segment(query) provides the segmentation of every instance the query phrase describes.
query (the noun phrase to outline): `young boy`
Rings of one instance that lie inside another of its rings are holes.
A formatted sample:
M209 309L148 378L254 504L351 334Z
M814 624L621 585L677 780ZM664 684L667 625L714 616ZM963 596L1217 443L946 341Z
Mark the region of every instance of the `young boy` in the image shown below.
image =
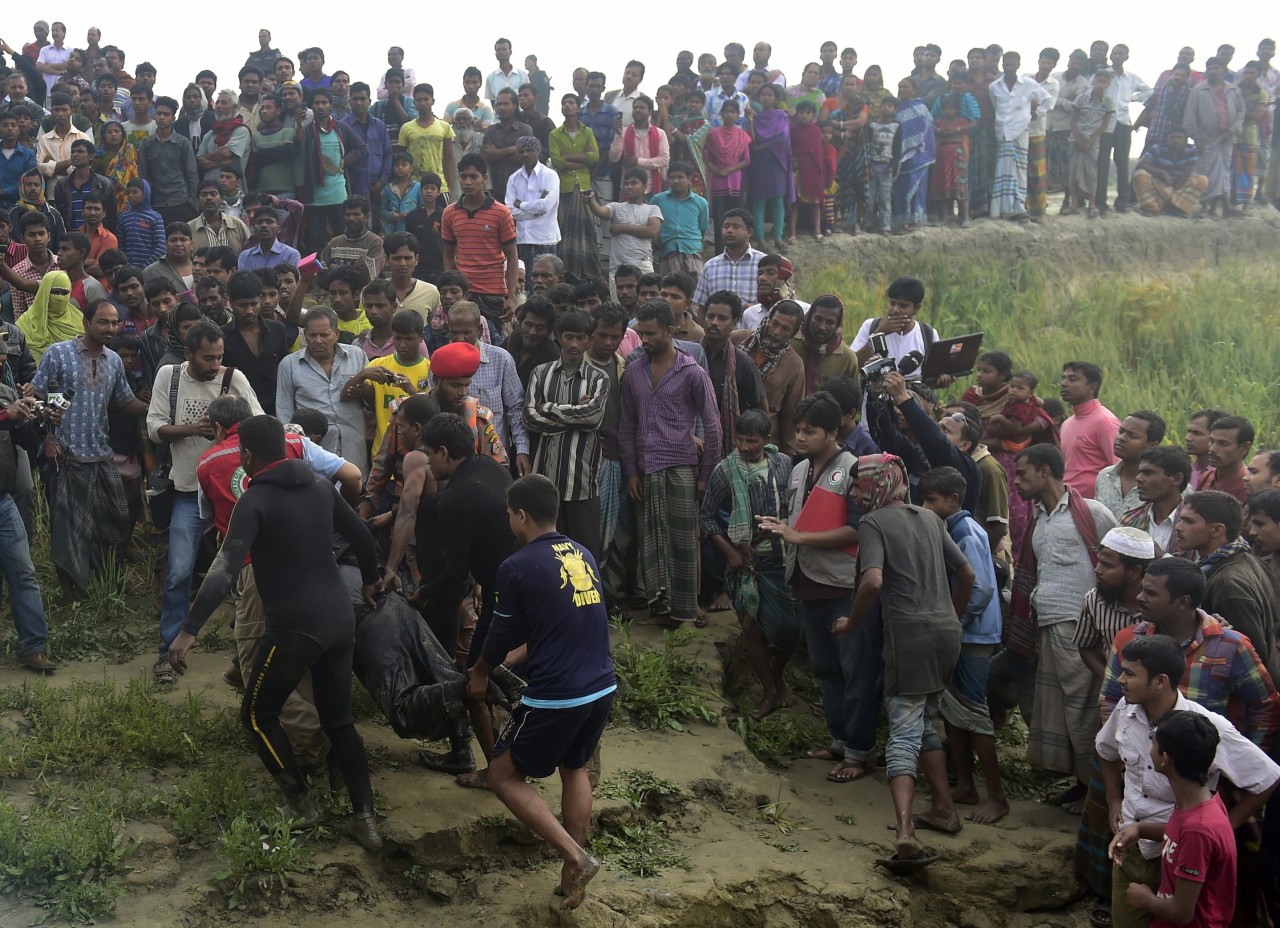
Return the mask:
M339 266L328 271L324 284L329 305L338 316L340 335L346 343L350 343L358 336L370 328L369 320L356 299L368 279L354 266Z
M649 273L654 271L653 244L661 237L662 213L658 206L645 202L645 191L648 175L643 168L632 168L625 171L623 187L624 202L602 204L596 201L592 192L586 190L582 193L590 210L596 217L610 221L611 240L609 278L613 280L617 269L626 264Z
M890 230L891 216L892 187L897 164L901 156L900 126L896 121L897 100L891 95L882 100L876 117L869 124L870 133L869 158L872 170L871 189L868 199L868 215L863 224L863 229L887 235Z
M961 805L978 805L966 820L990 825L1008 814L1009 806L1002 787L992 721L986 701L989 661L1002 636L1001 600L987 533L961 505L967 490L965 478L953 467L938 467L924 474L919 485L923 508L933 512L946 523L948 533L965 556L976 577L962 621L960 657L941 700L940 712L945 722L956 779L952 800ZM987 789L987 800L980 804L974 777L972 754L976 751Z
M383 230L387 235L405 231L405 222L411 212L418 208L422 203L421 184L412 177L412 159L407 151L395 151L392 162L392 181L383 188L381 198L381 214L383 222Z
M226 165L221 168L219 175L219 182L223 196L223 211L228 215L239 219L243 212L243 195L240 169L235 165Z
M348 386L355 395L372 399L376 425L373 448L378 449L390 424L392 415L391 403L398 398L419 393L427 389L429 361L421 352L423 325L421 317L411 310L400 310L391 319L391 339L395 351L373 360L349 381ZM372 296L390 305L385 293L386 281L375 281L366 290L366 301Z
M1140 838L1164 842L1160 858L1160 886L1158 894L1142 883L1130 882L1125 897L1134 908L1151 914L1151 928L1163 928L1174 925L1193 925L1197 928L1226 928L1232 921L1235 908L1237 849L1232 825L1222 801L1206 784L1221 740L1217 728L1207 717L1190 711L1171 711L1159 724L1152 739L1150 754L1155 770L1167 778L1174 794L1175 807L1167 823L1158 822L1130 824L1117 835L1115 841L1126 845Z
M146 180L134 179L127 183L128 208L118 217L117 236L121 248L129 259L131 265L142 268L164 257L166 252L166 240L163 216L150 207L150 185Z
M438 286L440 275L444 273L443 244L441 236L441 226L445 204L441 195L442 184L439 174L428 172L422 176L420 183L420 205L409 212L405 219L405 230L417 238L420 251L418 264L413 275L419 279Z

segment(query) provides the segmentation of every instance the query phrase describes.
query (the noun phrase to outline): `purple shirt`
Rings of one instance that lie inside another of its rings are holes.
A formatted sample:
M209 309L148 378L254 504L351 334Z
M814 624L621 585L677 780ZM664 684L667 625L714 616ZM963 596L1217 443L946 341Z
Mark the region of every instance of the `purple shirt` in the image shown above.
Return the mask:
M709 376L689 354L677 348L675 362L655 387L652 383L650 357L646 354L628 365L622 378L618 441L619 455L624 475L628 477L655 473L676 466L699 466L699 459L691 435L696 418L701 417L705 435L719 435L721 427L715 392ZM719 442L707 442L700 464L699 480L707 480L721 457Z

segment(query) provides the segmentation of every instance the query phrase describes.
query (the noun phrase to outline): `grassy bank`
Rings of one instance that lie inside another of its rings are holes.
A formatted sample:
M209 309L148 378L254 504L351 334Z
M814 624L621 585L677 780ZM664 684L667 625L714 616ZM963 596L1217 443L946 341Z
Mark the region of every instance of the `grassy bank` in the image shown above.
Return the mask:
M898 273L912 273L925 279L929 291L921 317L947 336L982 330L985 348L1009 352L1017 369L1030 369L1041 378L1040 396L1055 396L1062 363L1074 359L1094 361L1105 371L1102 401L1119 415L1140 408L1154 409L1166 418L1174 435L1180 437L1188 412L1206 406L1220 406L1250 419L1258 427L1260 440L1273 446L1279 434L1275 413L1280 395L1280 354L1275 349L1275 334L1280 325L1280 260L1253 261L1167 280L1157 277L1136 280L1116 274L1073 278L1052 265L1001 259L949 261L944 257L903 256L899 265L868 281L857 267L830 265L806 281L806 296L835 292L848 306L846 326L850 339L863 319L884 313L883 287ZM970 384L957 384L955 395Z

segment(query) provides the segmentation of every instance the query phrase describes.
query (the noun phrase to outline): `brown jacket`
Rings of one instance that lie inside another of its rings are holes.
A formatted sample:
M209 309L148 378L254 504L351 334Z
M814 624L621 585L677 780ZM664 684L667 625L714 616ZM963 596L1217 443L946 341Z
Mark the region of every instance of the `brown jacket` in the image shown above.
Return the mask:
M785 454L794 456L794 411L805 392L805 368L803 360L793 347L788 346L779 362L764 378L765 394L772 426L770 440ZM755 331L743 329L730 333L730 341L739 347L754 335ZM763 359L757 356L752 359L759 365Z

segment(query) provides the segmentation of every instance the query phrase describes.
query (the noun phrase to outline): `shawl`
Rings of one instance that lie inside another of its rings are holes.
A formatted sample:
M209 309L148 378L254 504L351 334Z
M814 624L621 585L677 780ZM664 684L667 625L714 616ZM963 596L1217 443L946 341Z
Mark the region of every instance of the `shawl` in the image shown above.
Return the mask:
M635 156L637 147L635 126L628 126L624 133L624 151L626 155ZM650 157L656 157L660 145L658 128L651 123L647 133L647 144ZM659 193L663 188L663 182L661 172L656 168L649 171L650 178L649 193Z
M37 293L31 306L18 320L17 326L25 334L33 359L38 362L46 350L55 343L72 339L83 334L83 315L70 298L71 281L67 273L59 270L50 270L41 280ZM63 292L56 294L51 292L56 288Z
M962 396L962 402L970 403L978 407L981 418L984 422L994 415L1000 415L1009 401L1008 396L1008 387L1007 383L991 393L983 393L978 386L969 387Z
M901 127L901 144L902 152L900 164L902 170L911 171L920 170L934 163L935 153L935 138L932 122L932 118L923 102L917 98L899 104L895 118Z
M726 361L720 413L725 435L727 439L722 453L726 454L733 450L736 444L736 421L741 412L736 378L738 348L730 341L725 341Z
M788 342L782 342L780 346L775 347L770 345L766 333L770 321L776 311L776 305L766 313L755 332L743 342L742 349L755 358L761 372L762 379L767 377L778 364L790 346Z
M1214 566L1232 556L1249 552L1251 548L1249 542L1242 538L1238 538L1225 544L1210 554L1198 564L1206 577L1211 573Z
M905 500L909 488L908 477L905 464L898 456L885 453L857 458L857 487L860 498L859 507L865 513Z
M808 328L811 312L805 315L801 328L804 348L803 357L805 365L805 396L811 395L817 388L817 380L821 359L840 350L844 343L843 329L845 310L843 302L833 295L827 294L819 298L834 300L837 305L839 313L839 323L832 338L826 343L821 345L814 345L809 337Z
M103 129L112 124L120 127L124 140L119 149L109 153L101 143L96 149L94 164L94 171L114 181L115 196L117 211L123 213L128 205L127 194L128 182L140 177L137 149L119 121L111 120L104 124ZM98 136L105 134L100 131Z
M775 158L779 164L789 172L791 167L790 118L785 109L760 110L754 117L754 141Z
M816 122L804 126L797 121L792 124L791 131L792 152L801 195L810 200L815 201L821 198L830 180L826 176L826 163L822 131Z
M1031 601L1031 595L1037 583L1038 567L1034 547L1034 524L1027 527L1016 555L1009 619L1004 623L1003 640L1004 646L1029 662L1036 660L1038 636L1038 624ZM1065 488L1071 517L1083 541L1091 562L1096 566L1100 542L1092 514L1084 497L1069 486Z
M239 128L245 125L243 118L237 114L229 120L216 120L213 127L215 146L220 148L226 146L232 134Z
M710 160L719 167L727 167L746 160L745 155L750 143L749 136L735 126L714 127L706 134L703 144L703 155L705 160Z
M731 544L739 547L750 543L755 532L754 513L750 498L751 464L742 459L740 453L734 450L724 461L726 475L730 490L731 504L726 534ZM757 572L753 562L738 571L731 571L726 579L732 589L735 608L754 618L759 616L760 598ZM783 495L779 478L778 453L776 446L770 444L765 446L763 459L766 490L773 499L776 513L782 513Z

